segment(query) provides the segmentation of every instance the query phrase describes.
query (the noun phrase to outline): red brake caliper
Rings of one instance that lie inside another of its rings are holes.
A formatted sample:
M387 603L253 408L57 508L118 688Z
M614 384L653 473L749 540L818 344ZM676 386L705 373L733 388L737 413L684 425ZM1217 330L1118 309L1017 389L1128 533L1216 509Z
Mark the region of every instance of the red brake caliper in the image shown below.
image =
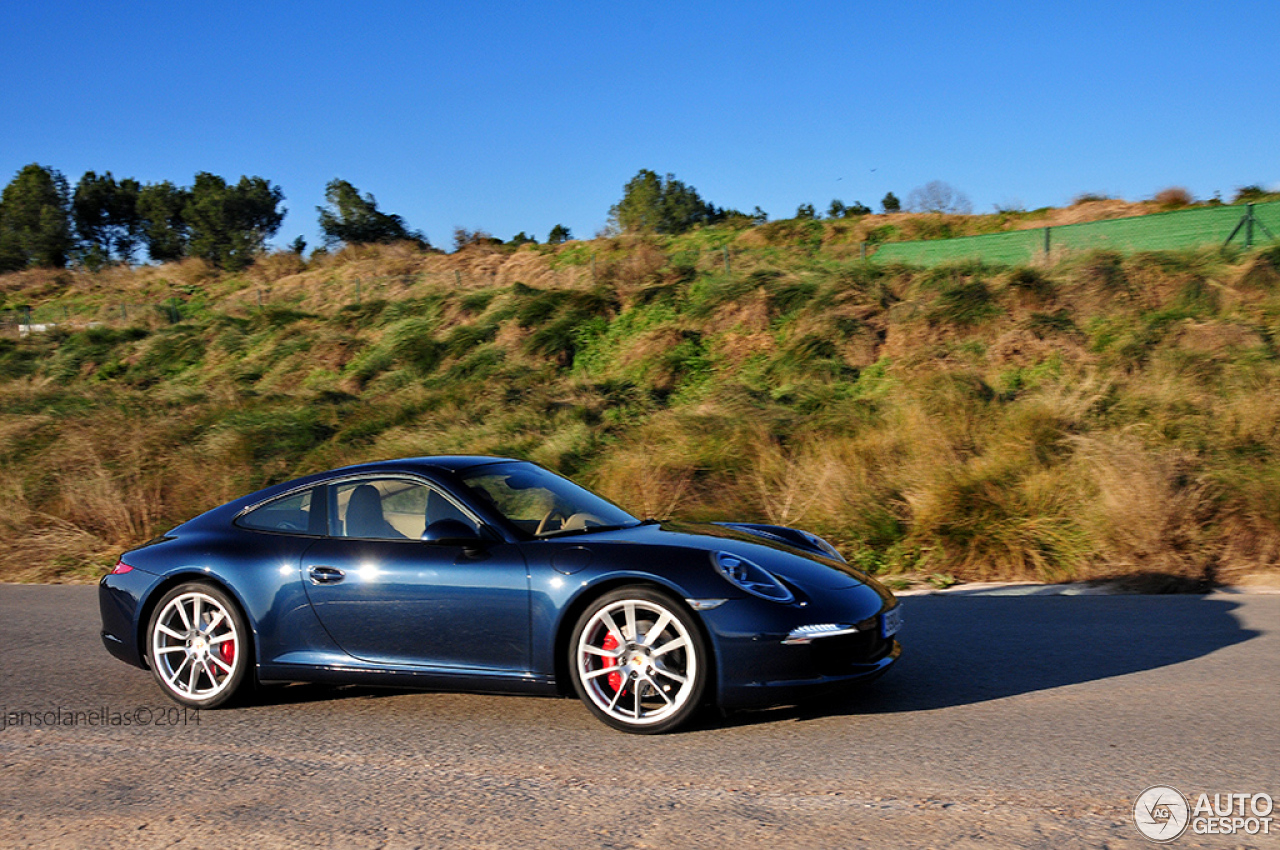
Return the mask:
M608 674L607 679L609 686L613 689L615 693L621 690L623 685L623 678L620 672L616 672ZM604 639L601 648L606 651L615 651L620 645L612 633L608 633ZM601 665L606 668L617 666L616 660L612 658L604 658Z
M220 644L219 648L219 652L223 661L229 666L234 666L235 650L235 644L234 640L227 640Z

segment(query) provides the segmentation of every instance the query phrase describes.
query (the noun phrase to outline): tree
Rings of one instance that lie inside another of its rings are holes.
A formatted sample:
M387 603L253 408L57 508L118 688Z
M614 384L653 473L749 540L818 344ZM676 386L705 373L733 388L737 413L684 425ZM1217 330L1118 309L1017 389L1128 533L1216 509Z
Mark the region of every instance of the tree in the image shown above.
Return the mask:
M171 182L165 181L157 184L147 184L140 189L136 205L143 240L146 244L149 258L155 262L167 262L179 260L186 256L190 229L183 212L190 200L190 192L186 189L174 186Z
M508 244L515 247L518 247L525 244L538 244L536 237L530 236L522 230L509 240Z
M910 191L907 201L908 209L918 212L964 214L972 213L972 206L967 196L956 190L946 182L935 180Z
M735 229L740 229L753 226L758 223L754 215L732 208L722 208L717 211L716 223L725 224Z
M482 229L471 230L463 227L455 227L453 234L454 250L458 251L470 246L480 246L497 247L503 244L502 240L493 236L488 232Z
M400 241L413 241L426 248L428 243L421 233L408 231L401 216L379 212L374 195L367 193L362 196L352 184L345 180L335 179L327 183L325 196L328 207L317 207L320 227L326 246L331 247L338 243L357 244L390 243Z
M798 206L795 216L796 219L803 220L815 220L817 216L815 208L813 204L802 204Z
M1280 191L1276 191L1278 187L1264 188L1259 183L1237 188L1231 204L1270 202L1280 198Z
M246 268L263 249L266 242L279 228L286 211L278 207L284 197L281 189L268 183L264 178L243 176L237 185L228 185L222 177L201 171L196 175L189 199L183 209L182 217L190 229L189 252L219 268L233 271Z
M841 201L837 199L832 201L828 208L827 217L831 219L844 218L853 218L869 214L870 209L857 200L851 205L846 205Z
M81 242L81 252L85 260L92 268L114 260L130 263L142 236L142 220L138 211L138 201L141 188L138 182L131 178L123 178L118 183L109 171L100 176L90 170L85 173L77 184L72 197L71 208L76 233Z
M0 271L10 271L33 267L64 267L73 245L70 222L70 194L66 179L56 170L33 163L22 168L0 195Z
M572 239L572 237L570 229L561 224L557 224L550 230L547 240L547 244L561 244Z
M881 205L884 213L894 213L899 212L901 208L901 204L896 195L892 192L888 192L881 201Z
M289 251L300 256L306 252L307 242L304 236L300 235L290 243Z
M652 170L643 169L625 185L623 199L611 208L609 214L610 222L616 225L617 229L624 231L658 231L663 225L663 197L664 187L662 179Z
M625 185L623 198L609 210L610 224L622 232L650 232L673 234L684 232L699 224L711 223L722 218L722 212L712 205L703 201L694 188L686 185L669 174L663 179L651 170L642 169Z

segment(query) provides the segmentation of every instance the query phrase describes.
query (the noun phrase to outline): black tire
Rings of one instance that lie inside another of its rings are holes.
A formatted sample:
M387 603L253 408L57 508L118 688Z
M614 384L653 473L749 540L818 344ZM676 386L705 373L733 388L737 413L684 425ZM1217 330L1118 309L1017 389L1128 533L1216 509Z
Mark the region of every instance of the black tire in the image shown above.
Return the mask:
M657 589L644 586L628 586L611 591L593 602L580 616L569 642L569 672L577 695L597 718L615 729L638 734L657 734L673 730L690 720L702 705L711 668L709 654L694 615L677 599Z
M173 588L163 596L152 612L146 632L146 654L153 674L164 693L178 703L195 708L212 708L228 703L243 689L253 659L247 623L234 600L220 588L204 582L188 582Z

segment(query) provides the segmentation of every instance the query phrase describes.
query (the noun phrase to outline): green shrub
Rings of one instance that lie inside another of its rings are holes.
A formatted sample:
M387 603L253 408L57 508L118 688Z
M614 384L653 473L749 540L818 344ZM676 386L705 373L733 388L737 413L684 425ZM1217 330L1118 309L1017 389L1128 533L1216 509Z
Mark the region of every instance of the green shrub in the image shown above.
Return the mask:
M435 322L427 319L412 319L401 322L395 330L391 352L395 360L403 365L416 375L425 376L433 372L447 353L447 345L434 338Z
M494 338L497 329L495 325L462 325L453 329L443 344L443 353L453 357L461 357L465 355L477 346L490 341Z
M872 244L878 244L896 241L899 237L901 232L899 227L892 224L884 224L868 229L866 233L865 241Z
M926 315L931 323L943 323L964 326L976 325L1004 313L1003 309L996 301L990 289L984 281L976 279L962 279L942 288Z

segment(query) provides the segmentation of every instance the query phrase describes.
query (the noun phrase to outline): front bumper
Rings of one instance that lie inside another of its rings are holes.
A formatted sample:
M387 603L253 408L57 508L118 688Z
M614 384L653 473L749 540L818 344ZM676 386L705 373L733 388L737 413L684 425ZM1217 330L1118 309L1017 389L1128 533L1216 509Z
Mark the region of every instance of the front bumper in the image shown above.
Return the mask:
M903 652L894 634L884 635L885 614L898 608L890 595L879 596L866 587L829 593L822 601L802 609L761 602L732 601L703 615L716 648L719 705L729 708L759 707L793 703L881 676Z
M846 663L840 672L824 674L810 670L812 676L797 675L800 671L794 671L782 678L754 677L746 681L722 681L719 703L724 708L755 708L798 703L871 681L884 674L901 655L902 647L896 639L886 641L885 652L873 662Z

